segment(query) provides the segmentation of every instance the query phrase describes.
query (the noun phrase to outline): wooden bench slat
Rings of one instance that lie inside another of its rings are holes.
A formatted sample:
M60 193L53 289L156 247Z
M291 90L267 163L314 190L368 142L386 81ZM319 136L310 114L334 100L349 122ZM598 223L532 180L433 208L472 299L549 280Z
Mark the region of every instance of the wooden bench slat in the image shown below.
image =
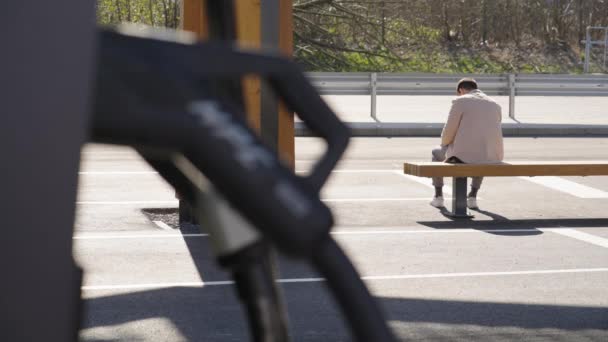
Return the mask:
M608 161L521 161L517 162L508 162L497 164L453 164L429 162L408 162L404 163L404 173L420 177L466 177L485 176L489 177L502 176L577 176L608 175Z

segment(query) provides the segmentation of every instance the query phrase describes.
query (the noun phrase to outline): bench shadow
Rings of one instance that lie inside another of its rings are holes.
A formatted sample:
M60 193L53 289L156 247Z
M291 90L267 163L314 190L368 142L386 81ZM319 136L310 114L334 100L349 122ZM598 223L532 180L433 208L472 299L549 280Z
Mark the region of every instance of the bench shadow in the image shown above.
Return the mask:
M522 228L513 229L511 232L505 231L502 227L503 223L509 223L513 221L504 216L485 210L479 209L470 209L472 212L484 215L491 218L491 220L477 220L473 217L467 218L454 218L449 210L444 207L439 208L439 210L442 215L450 220L449 222L441 221L430 221L428 222L420 221L416 223L438 229L463 228L470 228L482 230L490 229L492 228L474 228L480 225L485 226L489 224L499 224L501 225L501 231L485 231L486 233L495 235L516 236L526 236L543 234L541 230L521 231Z
M521 231L522 228L516 229L512 229L514 230L509 232L501 231L486 231L486 233L494 235L509 236L524 236L539 235L544 234L542 231L535 229L539 227L528 227L522 229L534 229L529 231ZM469 209L473 211L491 218L493 223L498 223L511 222L513 221L506 217L490 211L484 210L478 208L476 209Z
M415 223L428 227L436 229L463 229L468 228L483 231L489 234L512 236L539 235L544 233L537 229L546 228L604 228L608 227L608 218L595 218L587 219L585 218L577 219L509 219L503 216L484 210L473 210L491 218L491 220L456 219L449 221L418 221ZM531 231L520 231L526 229ZM490 230L501 230L497 232Z
M484 210L478 208L476 209L469 209L471 210L478 213L489 217L494 221L511 221L506 217L501 215L490 211Z
M536 340L535 337L541 340L560 340L564 341L583 340L598 340L606 337L608 325L608 308L603 307L501 302L481 301L446 300L409 298L379 298L390 321L408 322L411 329L410 334L422 334L421 339L437 341L472 340L476 341L493 340ZM436 323L450 327L446 329L438 329Z

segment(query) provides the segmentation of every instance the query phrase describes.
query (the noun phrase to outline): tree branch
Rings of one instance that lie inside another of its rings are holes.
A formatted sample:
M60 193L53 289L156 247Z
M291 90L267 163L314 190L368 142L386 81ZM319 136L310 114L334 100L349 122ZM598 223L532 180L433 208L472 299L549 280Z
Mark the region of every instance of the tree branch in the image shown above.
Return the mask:
M391 60L400 61L400 59L395 57L376 53L368 50L352 49L353 48L342 47L320 42L314 39L304 37L296 32L294 32L294 35L301 40L317 46L333 50L345 52L361 53L367 55L379 57L386 58Z
M307 2L301 3L295 3L293 4L293 8L294 10L299 9L306 9L325 4L328 4L333 2L333 0L312 0Z

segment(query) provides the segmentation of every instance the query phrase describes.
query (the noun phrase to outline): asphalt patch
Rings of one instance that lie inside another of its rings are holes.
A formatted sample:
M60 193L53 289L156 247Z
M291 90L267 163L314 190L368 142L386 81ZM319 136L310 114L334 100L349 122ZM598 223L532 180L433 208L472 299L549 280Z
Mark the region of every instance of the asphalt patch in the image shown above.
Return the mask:
M145 208L140 210L146 217L149 220L153 223L155 221L160 221L166 224L170 227L174 229L179 230L184 233L201 233L200 226L197 224L188 223L184 222L180 223L179 220L179 208Z

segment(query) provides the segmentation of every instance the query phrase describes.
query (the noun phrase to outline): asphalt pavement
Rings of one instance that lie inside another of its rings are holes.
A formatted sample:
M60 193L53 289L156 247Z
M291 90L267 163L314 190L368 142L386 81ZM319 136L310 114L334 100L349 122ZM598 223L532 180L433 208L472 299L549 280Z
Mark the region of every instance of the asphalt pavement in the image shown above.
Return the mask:
M384 310L390 325L401 340L448 341L607 341L608 335L608 177L486 178L479 194L479 209L472 220L453 221L428 204L433 191L428 180L402 175L402 162L427 160L438 138L355 138L321 194L334 213L337 222L332 235L347 252ZM83 149L74 243L74 257L85 270L83 289L85 316L80 336L85 341L247 341L250 334L229 275L217 266L207 237L188 227L176 230L145 214L152 211L175 215L176 202L173 190L130 149L103 145L90 145ZM280 279L294 281L281 284L289 311L289 323L293 341L351 341L351 337L339 311L314 269L300 261L280 257ZM506 138L506 160L607 160L608 138ZM323 142L314 138L296 138L296 170L305 174L323 150Z

